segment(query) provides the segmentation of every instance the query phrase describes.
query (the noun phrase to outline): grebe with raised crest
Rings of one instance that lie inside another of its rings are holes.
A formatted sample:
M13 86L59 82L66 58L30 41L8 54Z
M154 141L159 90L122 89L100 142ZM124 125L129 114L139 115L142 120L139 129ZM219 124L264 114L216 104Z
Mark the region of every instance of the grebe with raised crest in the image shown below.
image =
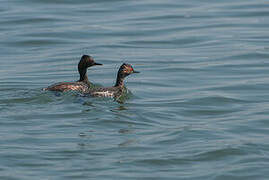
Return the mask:
M117 78L115 85L111 87L104 87L89 89L88 95L89 94L90 96L99 97L112 97L117 98L121 96L124 92L126 89L126 87L124 85L124 78L131 74L135 73L139 73L139 72L134 70L132 66L129 64L123 63L119 69L118 71Z

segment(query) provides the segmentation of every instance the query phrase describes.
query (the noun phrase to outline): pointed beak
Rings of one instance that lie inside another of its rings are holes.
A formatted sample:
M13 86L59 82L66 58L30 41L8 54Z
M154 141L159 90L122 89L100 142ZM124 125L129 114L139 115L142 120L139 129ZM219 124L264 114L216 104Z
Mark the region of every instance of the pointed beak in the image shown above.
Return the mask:
M133 71L133 73L141 73L138 71Z
M92 65L104 65L100 63L96 63L96 62Z

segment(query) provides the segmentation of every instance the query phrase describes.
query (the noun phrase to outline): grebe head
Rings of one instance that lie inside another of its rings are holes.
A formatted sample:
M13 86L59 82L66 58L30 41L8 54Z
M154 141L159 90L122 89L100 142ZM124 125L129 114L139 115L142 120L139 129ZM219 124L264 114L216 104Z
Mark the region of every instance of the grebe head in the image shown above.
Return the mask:
M135 73L139 73L139 72L134 70L132 66L129 64L123 63L120 68L118 72L118 75L122 76L120 77L125 77L131 74Z
M103 65L99 63L96 63L92 57L87 55L83 55L81 58L81 59L78 65L78 69L80 76L79 82L80 81L84 81L88 82L88 78L86 72L87 74L87 68L95 65Z
M83 55L81 58L81 59L78 65L78 69L85 69L92 66L99 65L103 65L99 63L96 63L92 57L88 55Z

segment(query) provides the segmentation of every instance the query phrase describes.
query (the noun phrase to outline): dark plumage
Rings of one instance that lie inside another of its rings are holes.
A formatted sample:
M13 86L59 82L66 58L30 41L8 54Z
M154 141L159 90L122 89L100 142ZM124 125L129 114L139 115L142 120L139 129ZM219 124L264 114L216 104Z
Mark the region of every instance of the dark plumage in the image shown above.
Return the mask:
M133 67L129 64L124 64L126 63L122 64L118 71L117 78L115 85L111 87L107 87L90 89L88 94L91 96L100 97L115 97L115 98L119 97L123 94L126 89L124 85L124 78L131 74L135 73L139 73L138 71L134 71Z
M81 58L80 62L78 64L78 70L80 75L80 79L76 82L62 82L54 84L45 89L45 90L56 91L64 92L65 91L78 91L83 93L84 92L88 92L90 87L92 87L92 83L90 82L89 82L87 74L87 68L92 66L99 65L103 65L99 63L96 63L92 57L87 55L83 55Z

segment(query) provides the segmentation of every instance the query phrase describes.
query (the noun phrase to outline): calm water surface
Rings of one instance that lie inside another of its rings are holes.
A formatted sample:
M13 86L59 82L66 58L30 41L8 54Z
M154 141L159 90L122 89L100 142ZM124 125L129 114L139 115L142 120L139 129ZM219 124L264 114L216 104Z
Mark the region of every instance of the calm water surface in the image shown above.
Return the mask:
M232 179L248 180L269 178L269 60L269 3L264 0L213 1L153 0L138 1L108 0L79 1L64 0L1 0L0 15L0 126L0 180L69 180L92 179L100 180L153 179L223 180ZM131 63L140 74L131 75L126 80L127 87L131 92L124 104L120 104L110 99L85 97L72 93L57 94L41 91L45 86L62 81L74 81L78 79L77 64L82 54L92 55L96 61L105 64L101 67L91 67L88 77L97 85L110 86L114 84L118 68L124 62Z

